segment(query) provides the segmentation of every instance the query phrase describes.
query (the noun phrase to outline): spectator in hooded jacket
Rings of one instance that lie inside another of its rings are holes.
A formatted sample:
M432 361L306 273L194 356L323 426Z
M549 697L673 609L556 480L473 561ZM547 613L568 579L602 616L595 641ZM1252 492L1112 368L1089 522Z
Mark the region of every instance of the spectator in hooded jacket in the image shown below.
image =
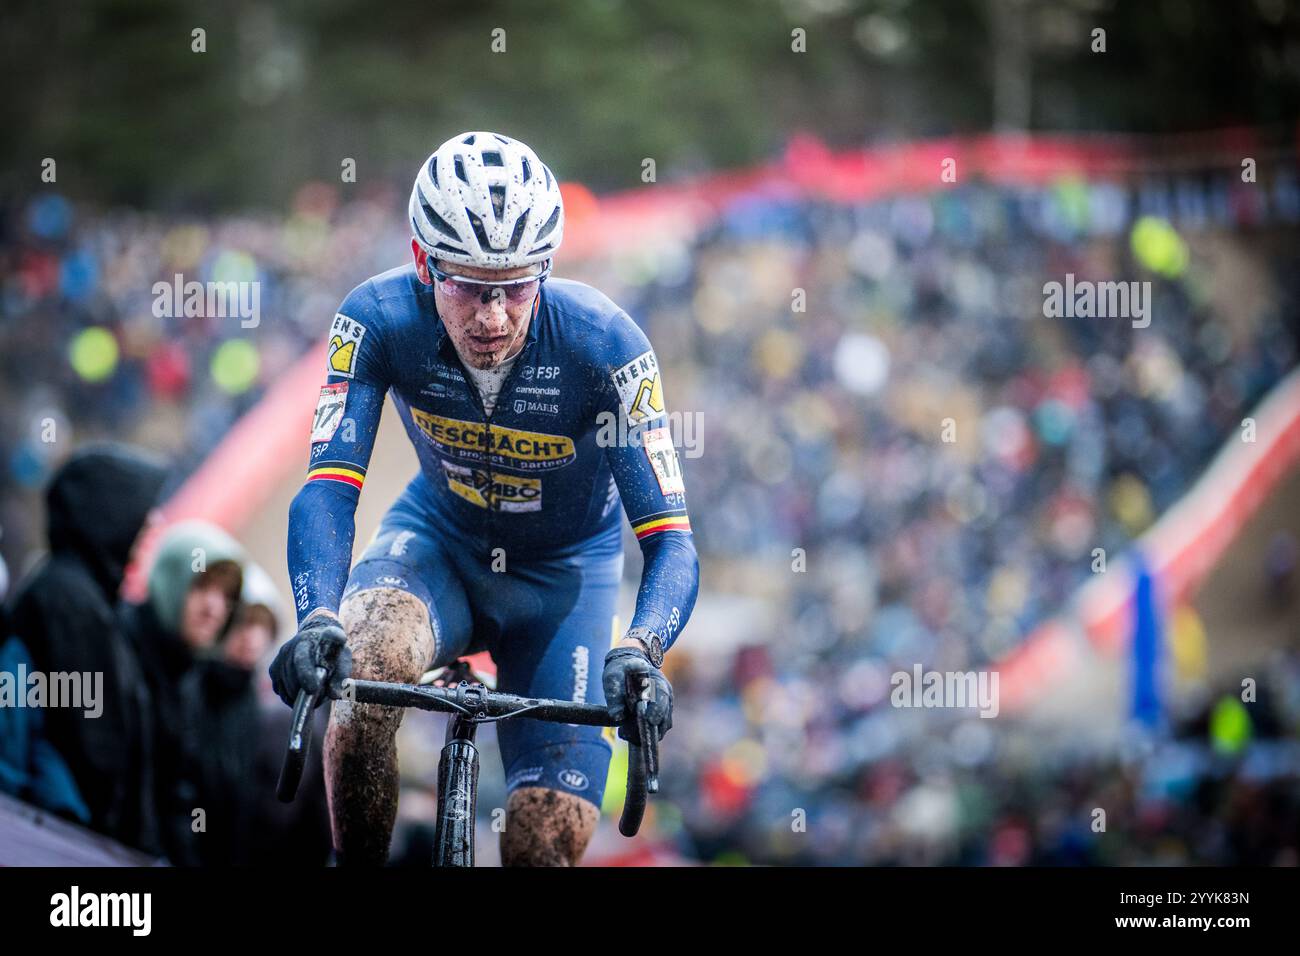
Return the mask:
M187 731L195 742L197 801L206 813L206 831L197 836L198 859L204 866L250 863L254 848L257 816L267 796L274 793L274 782L259 780L256 773L262 721L255 677L264 658L276 640L278 595L267 573L251 561L244 566L242 596L231 626L212 648L202 653L183 681L182 694L186 709Z
M49 811L84 824L89 822L89 811L81 797L67 764L49 742L44 733L44 711L40 708L5 706L4 692L0 690L0 792L4 792ZM0 680L11 682L10 693L23 693L20 675L29 674L35 669L25 645L17 638L10 636L3 605L8 589L8 572L4 560L0 557Z
M256 865L295 866L324 866L332 854L332 837L322 769L322 746L328 722L329 707L319 707L312 717L314 722L303 776L295 799L290 803L281 803L275 795L293 713L268 691L259 698L258 728L247 741L254 745L253 796L257 802L251 834L235 862ZM254 565L250 566L243 601L250 610L248 620L260 633L245 629L242 638L238 624L232 633L227 660L238 658L242 666L252 666L254 648L264 656L270 648L263 649L263 639L269 634L272 646L279 642L283 607L280 595L270 578Z
M81 796L68 765L50 742L45 732L45 707L5 706L6 701L0 700L0 790L50 812L82 824L90 824L90 812ZM24 644L16 637L0 638L0 680L9 681L15 693L23 693L23 677L34 672L35 668Z
M149 573L146 601L127 607L123 616L142 661L153 704L155 800L158 810L163 850L173 865L195 865L200 862L198 836L207 825L207 810L199 801L201 750L186 693L194 687L194 671L200 661L211 655L232 623L242 587L244 553L235 540L220 528L202 521L188 521L170 527L161 539Z
M77 450L56 473L46 491L49 556L18 587L8 608L9 632L20 640L35 669L44 672L89 672L103 674L103 712L95 719L76 708L50 708L45 714L45 739L64 759L86 808L90 826L127 844L153 853L158 848L151 780L151 721L148 693L135 656L116 615L118 594L135 540L155 504L165 478L164 465L140 451L125 446L103 445Z

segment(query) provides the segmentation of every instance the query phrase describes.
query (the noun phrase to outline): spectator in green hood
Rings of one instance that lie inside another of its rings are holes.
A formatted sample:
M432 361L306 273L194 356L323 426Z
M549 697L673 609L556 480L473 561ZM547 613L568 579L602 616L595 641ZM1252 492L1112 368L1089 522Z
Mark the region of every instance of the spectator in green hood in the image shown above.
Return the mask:
M219 527L202 521L187 521L169 528L160 540L148 577L147 600L126 610L127 627L138 649L153 701L155 797L164 852L175 865L194 865L200 862L197 839L206 826L206 811L199 802L200 753L184 691L200 661L213 657L233 620L243 584L244 553L236 541Z

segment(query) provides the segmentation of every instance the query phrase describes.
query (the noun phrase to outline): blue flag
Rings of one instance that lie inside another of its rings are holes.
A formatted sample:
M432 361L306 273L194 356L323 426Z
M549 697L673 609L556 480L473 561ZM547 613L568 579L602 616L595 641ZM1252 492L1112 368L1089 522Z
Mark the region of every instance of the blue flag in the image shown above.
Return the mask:
M1132 646L1132 718L1149 728L1156 729L1161 721L1163 705L1159 670L1163 641L1163 620L1155 593L1154 581L1142 554L1136 550L1131 556L1135 566L1134 623Z

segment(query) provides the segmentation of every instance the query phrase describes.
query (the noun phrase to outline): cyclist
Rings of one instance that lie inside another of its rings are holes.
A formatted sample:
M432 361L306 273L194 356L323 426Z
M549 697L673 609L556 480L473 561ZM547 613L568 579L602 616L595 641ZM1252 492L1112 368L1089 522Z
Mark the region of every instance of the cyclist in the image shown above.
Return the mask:
M564 215L559 187L551 171L526 144L494 132L466 132L447 141L421 167L409 200L413 263L371 278L349 293L329 327L326 383L317 402L307 480L290 508L288 559L300 629L271 664L275 691L290 704L300 688L318 690L316 663L337 652L330 693L337 698L343 677L414 683L426 669L486 648L496 661L500 691L607 704L612 716L625 714L627 674L645 675L654 685L651 719L663 734L671 727L672 691L661 672L663 653L681 633L696 599L698 575L681 470L668 430L660 369L648 339L623 310L595 288L550 276L552 257L562 241ZM506 865L574 865L580 860L597 822L611 751L612 731L523 720L501 724L498 737L510 793L500 851ZM383 864L387 856L399 793L395 737L403 710L336 700L325 739L325 768L336 852L341 863ZM391 394L421 469L386 514L374 539L349 573L355 513L386 394ZM626 633L616 633L615 604L622 568L620 499L645 557L635 613Z

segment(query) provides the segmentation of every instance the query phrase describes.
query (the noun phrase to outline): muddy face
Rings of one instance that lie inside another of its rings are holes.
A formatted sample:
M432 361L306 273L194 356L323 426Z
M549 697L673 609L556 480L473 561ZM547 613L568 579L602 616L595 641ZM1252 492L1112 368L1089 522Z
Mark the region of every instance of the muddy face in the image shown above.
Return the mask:
M412 244L417 272L421 281L433 287L437 311L462 361L471 368L488 370L517 354L523 346L540 283L501 287L473 285L451 281L441 282L429 271L431 264L450 274L487 283L528 277L539 273L538 265L506 269L487 269L441 261L433 263L413 239Z

